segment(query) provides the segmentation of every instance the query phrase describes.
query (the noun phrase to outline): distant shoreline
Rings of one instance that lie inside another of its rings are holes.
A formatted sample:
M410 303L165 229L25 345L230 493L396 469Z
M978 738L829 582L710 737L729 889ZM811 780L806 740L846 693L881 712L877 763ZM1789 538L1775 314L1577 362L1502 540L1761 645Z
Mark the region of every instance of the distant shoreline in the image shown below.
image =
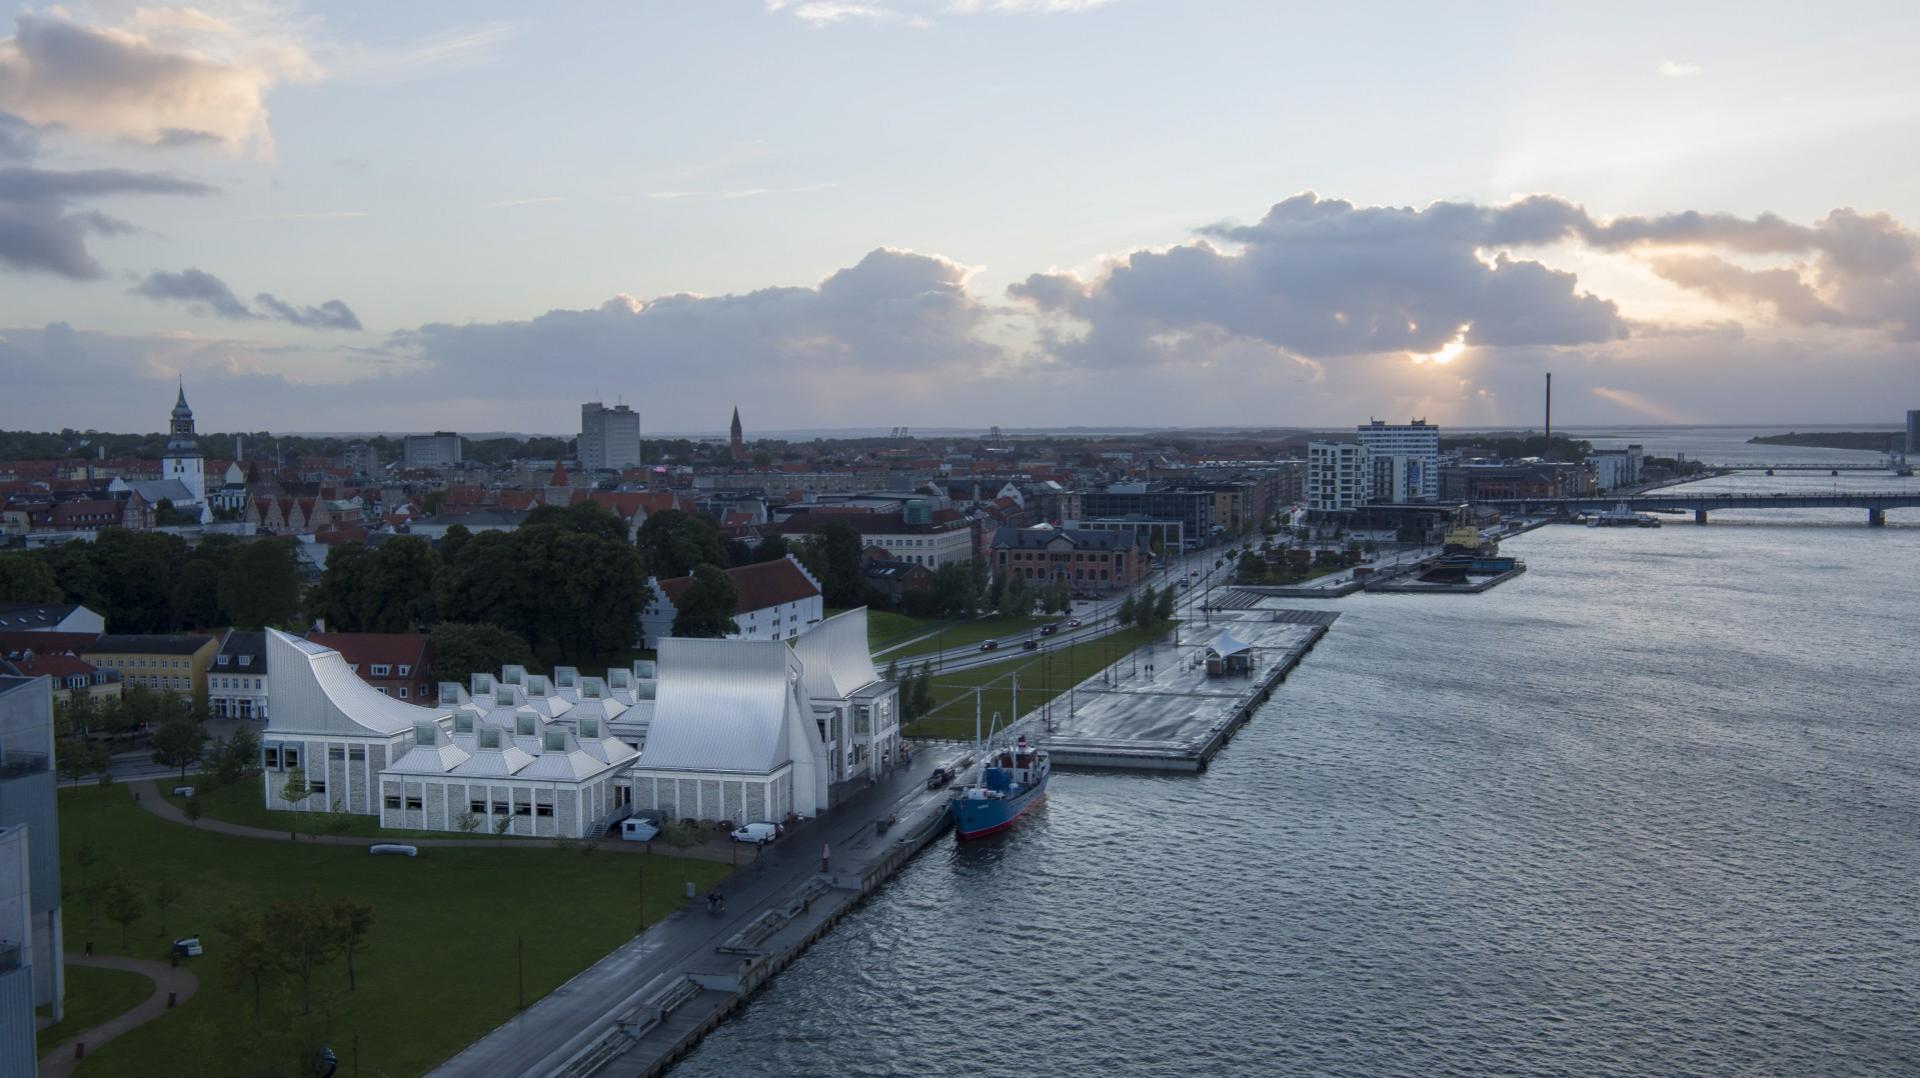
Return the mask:
M1833 431L1806 433L1791 432L1782 434L1756 436L1748 439L1749 444L1760 444L1882 452L1889 451L1898 431Z

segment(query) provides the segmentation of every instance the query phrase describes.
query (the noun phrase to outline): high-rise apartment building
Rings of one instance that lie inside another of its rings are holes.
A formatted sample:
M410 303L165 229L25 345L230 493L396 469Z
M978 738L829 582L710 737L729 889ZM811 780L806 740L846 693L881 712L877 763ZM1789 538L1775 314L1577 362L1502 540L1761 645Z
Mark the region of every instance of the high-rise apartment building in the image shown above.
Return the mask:
M1920 456L1920 410L1909 410L1906 414L1905 441L1905 453L1910 456Z
M403 442L403 467L407 469L446 469L455 467L462 463L462 450L460 437L457 433L440 431L429 434L407 435Z
M589 471L617 471L638 467L641 463L640 434L640 416L624 403L608 409L600 402L588 402L581 405L581 431L577 446L577 456L582 467Z
M1358 442L1311 442L1308 447L1306 504L1309 511L1322 513L1350 511L1373 500L1375 474L1371 455L1367 446Z
M1378 479L1372 496L1381 500L1398 503L1438 500L1439 494L1439 428L1416 418L1407 424L1389 424L1378 420L1356 427L1359 442L1369 450Z

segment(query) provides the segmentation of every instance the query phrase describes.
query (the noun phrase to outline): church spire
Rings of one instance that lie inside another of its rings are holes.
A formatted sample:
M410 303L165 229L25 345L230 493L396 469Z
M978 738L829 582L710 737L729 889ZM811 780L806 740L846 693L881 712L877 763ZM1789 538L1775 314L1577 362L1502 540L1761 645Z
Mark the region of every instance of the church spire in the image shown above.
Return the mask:
M735 404L733 412L730 429L730 445L731 455L737 459L743 455L743 432L737 404Z

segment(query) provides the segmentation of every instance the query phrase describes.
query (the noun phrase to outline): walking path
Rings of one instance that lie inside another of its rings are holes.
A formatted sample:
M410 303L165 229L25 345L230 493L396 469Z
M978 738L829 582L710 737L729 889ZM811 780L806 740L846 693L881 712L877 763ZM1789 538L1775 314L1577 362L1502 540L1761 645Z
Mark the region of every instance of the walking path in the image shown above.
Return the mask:
M155 982L155 991L148 999L129 1010L104 1022L82 1031L51 1049L37 1064L38 1078L62 1078L71 1073L79 1061L75 1058L75 1046L78 1041L90 1052L116 1037L165 1014L168 1010L168 995L173 994L177 1003L184 1003L197 991L197 978L186 969L155 961L116 956L77 956L69 953L65 960L67 965L110 969L139 974Z
M286 832L233 823L204 816L196 823L189 821L180 807L161 795L155 782L148 780L126 784L135 793L137 803L148 812L168 821L219 834L268 841L292 841L334 845L367 847L376 844L399 844L431 848L550 848L565 840L541 838L463 838L373 837L311 834ZM602 849L625 853L656 853L729 863L744 855L736 851L730 839L722 837L704 844L681 849L665 844L658 850L650 850L651 843L630 842L617 839L599 843Z

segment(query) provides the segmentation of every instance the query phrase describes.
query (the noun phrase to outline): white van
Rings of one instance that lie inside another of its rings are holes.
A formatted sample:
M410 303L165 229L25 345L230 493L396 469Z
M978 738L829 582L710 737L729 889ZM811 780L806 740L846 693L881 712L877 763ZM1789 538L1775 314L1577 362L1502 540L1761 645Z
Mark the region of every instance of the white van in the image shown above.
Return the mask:
M645 842L652 840L660 834L660 828L649 821L638 817L631 817L621 821L620 837L624 840Z

